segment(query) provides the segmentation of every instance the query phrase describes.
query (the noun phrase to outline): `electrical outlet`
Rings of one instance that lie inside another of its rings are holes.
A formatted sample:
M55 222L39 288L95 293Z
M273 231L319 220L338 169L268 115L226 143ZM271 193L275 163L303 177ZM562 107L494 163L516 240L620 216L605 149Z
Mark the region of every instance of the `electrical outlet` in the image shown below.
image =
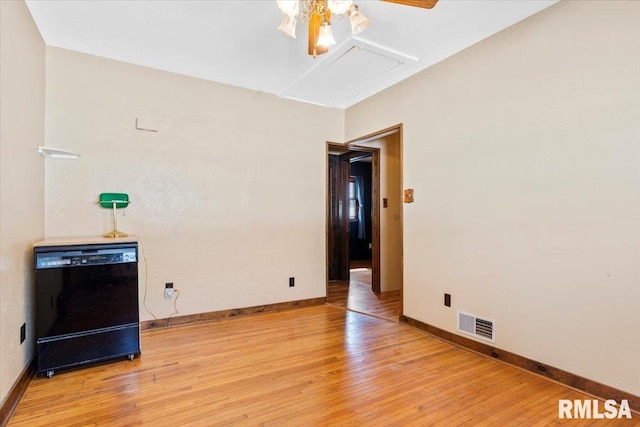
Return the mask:
M165 289L164 294L165 298L171 298L175 295L174 294L173 282L167 282L165 285Z
M26 337L26 323L23 323L20 328L20 344L21 344L25 341Z
M289 280L289 287L294 287L295 285L295 279L294 277L290 277Z
M444 305L448 307L451 307L451 295L447 293L445 293L444 296Z

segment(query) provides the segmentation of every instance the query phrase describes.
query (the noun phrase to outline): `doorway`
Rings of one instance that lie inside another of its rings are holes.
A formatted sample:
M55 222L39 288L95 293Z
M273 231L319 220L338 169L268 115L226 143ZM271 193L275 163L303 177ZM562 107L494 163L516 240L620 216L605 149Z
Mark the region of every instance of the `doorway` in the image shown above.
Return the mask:
M348 309L396 321L402 313L402 232L401 124L344 144L328 143L327 242L327 302Z

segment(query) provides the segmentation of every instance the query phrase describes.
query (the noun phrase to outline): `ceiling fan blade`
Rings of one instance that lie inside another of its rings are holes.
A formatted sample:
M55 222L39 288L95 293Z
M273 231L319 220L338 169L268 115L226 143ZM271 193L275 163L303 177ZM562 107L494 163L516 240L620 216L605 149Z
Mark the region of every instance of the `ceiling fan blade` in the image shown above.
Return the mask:
M423 8L430 9L434 7L439 0L382 0L385 1L410 6Z

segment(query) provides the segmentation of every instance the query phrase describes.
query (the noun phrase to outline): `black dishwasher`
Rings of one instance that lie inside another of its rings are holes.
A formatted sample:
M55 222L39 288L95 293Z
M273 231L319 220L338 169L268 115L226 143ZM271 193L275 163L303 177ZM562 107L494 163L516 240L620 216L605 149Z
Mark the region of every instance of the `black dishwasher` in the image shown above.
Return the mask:
M138 244L134 243L123 243L53 246L38 246L34 248L37 311L36 330L37 374L51 377L56 370L75 367L121 357L127 357L131 360L140 353L140 337L138 295Z

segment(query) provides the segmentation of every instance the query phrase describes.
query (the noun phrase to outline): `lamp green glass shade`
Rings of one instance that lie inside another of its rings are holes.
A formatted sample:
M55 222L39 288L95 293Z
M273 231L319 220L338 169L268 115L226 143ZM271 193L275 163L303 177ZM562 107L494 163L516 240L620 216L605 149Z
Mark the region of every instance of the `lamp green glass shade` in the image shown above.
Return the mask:
M124 193L101 193L99 197L99 202L101 207L106 208L112 209L115 202L115 209L126 208L130 202L128 194Z
M106 208L113 209L113 230L103 235L105 237L117 238L118 237L126 237L127 234L117 230L117 209L126 208L130 202L128 194L124 193L101 193L99 196L99 203L101 207Z

